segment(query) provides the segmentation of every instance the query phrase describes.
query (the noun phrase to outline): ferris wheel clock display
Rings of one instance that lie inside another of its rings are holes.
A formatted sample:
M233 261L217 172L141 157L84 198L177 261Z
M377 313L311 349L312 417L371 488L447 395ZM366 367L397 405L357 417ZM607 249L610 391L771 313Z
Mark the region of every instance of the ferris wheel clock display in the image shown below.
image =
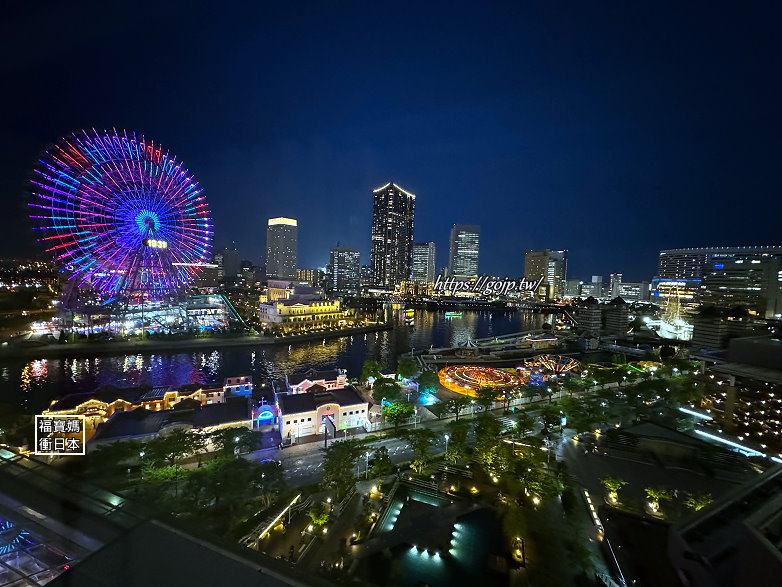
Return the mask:
M61 270L65 270L76 287L87 285L105 299L167 299L187 288L209 260L213 230L209 206L197 182L179 160L160 145L134 133L90 130L77 132L61 139L41 157L34 171L30 215L39 240Z

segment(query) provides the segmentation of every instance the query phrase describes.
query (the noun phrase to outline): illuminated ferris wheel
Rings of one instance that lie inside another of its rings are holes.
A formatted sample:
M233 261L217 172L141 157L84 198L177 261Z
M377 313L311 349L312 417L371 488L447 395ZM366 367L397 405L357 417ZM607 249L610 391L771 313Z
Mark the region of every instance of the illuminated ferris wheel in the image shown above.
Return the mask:
M127 131L78 131L63 138L42 156L34 172L30 216L39 235L38 239L75 286L88 285L105 300L134 298L163 300L177 294L191 283L209 259L213 232L208 204L197 182L177 158L152 141Z

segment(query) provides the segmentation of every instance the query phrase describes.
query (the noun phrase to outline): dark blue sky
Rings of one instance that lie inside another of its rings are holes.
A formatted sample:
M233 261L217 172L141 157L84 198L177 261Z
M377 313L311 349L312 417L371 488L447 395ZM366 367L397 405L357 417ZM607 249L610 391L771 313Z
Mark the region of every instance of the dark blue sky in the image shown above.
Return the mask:
M416 239L438 242L438 267L446 263L448 231L454 222L482 226L481 271L497 274L521 274L525 249L569 248L571 275L579 277L621 271L631 280L653 275L658 249L678 246L781 244L782 87L779 4L592 2L490 3L206 2L159 3L20 3L4 6L0 34L3 115L0 119L0 193L10 209L0 220L0 255L28 255L37 250L24 216L25 180L40 150L60 135L82 127L130 128L164 144L180 157L201 182L215 215L216 247L236 241L244 257L259 261L263 249L265 218L282 215L299 218L300 266L325 265L329 247L338 242L360 248L367 263L372 189L392 179L417 195Z

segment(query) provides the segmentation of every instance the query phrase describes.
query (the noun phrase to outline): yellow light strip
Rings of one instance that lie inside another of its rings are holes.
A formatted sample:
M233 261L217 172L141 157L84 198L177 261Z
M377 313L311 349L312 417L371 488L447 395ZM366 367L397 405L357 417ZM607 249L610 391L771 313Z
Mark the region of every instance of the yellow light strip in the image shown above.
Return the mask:
M283 509L277 517L268 525L264 531L259 534L260 539L261 538L268 533L293 505L298 501L301 496L301 492L293 499L287 507Z
M276 218L272 218L268 220L268 226L281 225L297 226L297 221L298 220L284 217L278 217Z

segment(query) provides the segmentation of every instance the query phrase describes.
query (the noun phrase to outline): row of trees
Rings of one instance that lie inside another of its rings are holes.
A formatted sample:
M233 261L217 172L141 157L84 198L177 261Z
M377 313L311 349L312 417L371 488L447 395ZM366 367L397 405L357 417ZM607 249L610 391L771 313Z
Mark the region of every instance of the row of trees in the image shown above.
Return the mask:
M109 477L126 468L140 464L145 469L168 467L180 467L184 461L192 457L197 458L200 466L202 458L210 448L219 455L233 455L237 452L246 452L255 448L256 436L252 431L244 427L233 427L215 431L209 434L204 434L194 430L177 429L144 443L136 441L120 441L104 445L87 455L87 465L92 474L102 477Z
M252 450L256 444L256 435L245 427L233 427L206 434L191 430L177 429L144 443L136 441L120 441L100 447L86 456L87 471L93 479L116 488L131 484L131 491L142 501L169 513L192 519L219 534L230 533L245 519L269 507L285 489L282 467L274 461L258 464L236 457L236 453ZM127 474L133 469L141 470L139 475L131 479ZM211 451L207 460L207 451Z
M645 495L653 511L659 511L659 506L661 500L671 500L674 494L671 490L665 487L655 486L644 488ZM688 508L694 511L698 511L710 504L713 500L712 495L708 493L686 492L683 495L683 504ZM600 480L605 489L610 502L616 504L620 503L619 493L622 488L628 485L628 482L620 478L612 477L605 477Z

